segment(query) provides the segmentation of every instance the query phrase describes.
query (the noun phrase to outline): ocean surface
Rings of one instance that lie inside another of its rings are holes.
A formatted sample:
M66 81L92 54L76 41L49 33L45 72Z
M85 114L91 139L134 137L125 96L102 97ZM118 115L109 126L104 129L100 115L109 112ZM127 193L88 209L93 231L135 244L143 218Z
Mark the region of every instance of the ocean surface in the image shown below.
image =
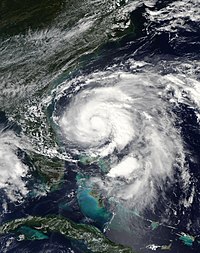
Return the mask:
M71 253L102 252L111 253L145 253L156 252L187 253L200 252L200 6L200 0L85 0L81 1L61 0L1 0L0 7L0 253Z

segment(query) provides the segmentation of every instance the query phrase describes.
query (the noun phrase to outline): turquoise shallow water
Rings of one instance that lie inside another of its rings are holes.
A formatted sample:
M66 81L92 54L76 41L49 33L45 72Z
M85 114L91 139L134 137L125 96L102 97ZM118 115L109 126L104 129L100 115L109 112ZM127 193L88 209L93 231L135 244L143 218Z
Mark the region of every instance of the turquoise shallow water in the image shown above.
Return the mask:
M112 217L112 213L108 211L104 205L103 200L101 200L101 196L98 196L98 193L97 193L92 189L93 188L84 183L82 181L79 186L79 188L77 192L77 197L78 203L80 207L82 213L87 217L91 219L99 225L99 226L104 227L105 224L110 221ZM82 180L88 180L83 178Z
M18 1L2 0L0 4L0 171L0 193L1 225L0 247L3 252L150 252L199 252L199 187L199 107L200 103L199 76L199 45L200 33L199 26L200 10L197 0L181 1L110 1L57 1Z

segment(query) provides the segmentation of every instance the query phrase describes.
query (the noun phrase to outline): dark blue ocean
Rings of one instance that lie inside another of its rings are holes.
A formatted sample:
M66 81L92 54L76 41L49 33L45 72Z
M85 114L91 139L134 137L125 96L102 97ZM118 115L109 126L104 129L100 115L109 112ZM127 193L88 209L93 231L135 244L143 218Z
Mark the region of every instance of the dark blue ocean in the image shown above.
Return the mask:
M184 253L200 252L200 80L200 0L165 1L109 0L102 1L40 0L1 0L0 7L0 209L0 252L16 253L20 252L43 253L76 252L134 252L138 253L161 252ZM39 217L47 218L52 217L63 217L71 223L98 228L101 235L116 245L116 249L103 249L103 241L90 238L91 244L87 240L80 240L78 225L70 237L66 232L59 231L49 222L50 230L33 222ZM1 226L12 221L15 225L21 218L33 217L31 225L24 221L14 229L9 227L8 231Z

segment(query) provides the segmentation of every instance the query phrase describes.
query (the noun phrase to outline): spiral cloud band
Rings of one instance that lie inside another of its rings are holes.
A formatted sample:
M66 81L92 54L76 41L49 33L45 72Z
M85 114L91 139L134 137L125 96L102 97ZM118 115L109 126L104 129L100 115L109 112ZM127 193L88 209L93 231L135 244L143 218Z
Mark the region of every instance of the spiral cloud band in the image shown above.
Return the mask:
M103 179L97 176L91 178L102 190L106 196L115 197L120 200L126 201L131 199L131 203L139 208L143 208L158 197L158 189L161 194L163 189L165 180L173 178L175 168L182 167L182 172L186 170L184 167L184 160L183 143L179 130L175 126L176 115L170 109L172 105L167 97L169 92L170 87L175 91L174 100L176 95L176 90L180 89L180 81L178 86L174 86L174 83L171 77L145 73L135 74L120 71L114 74L110 73L100 72L92 76L88 77L87 81L81 80L84 84L78 88L76 94L70 95L70 101L67 107L61 116L57 120L67 145L77 152L81 152L82 150L91 156L105 159L109 159L111 166L109 171Z
M121 150L134 138L134 129L132 116L128 109L131 109L131 98L121 91L120 89L112 87L102 88L81 92L75 99L68 110L65 113L60 122L65 134L66 138L86 148L94 151L97 155L105 156L113 152L116 147L117 150Z

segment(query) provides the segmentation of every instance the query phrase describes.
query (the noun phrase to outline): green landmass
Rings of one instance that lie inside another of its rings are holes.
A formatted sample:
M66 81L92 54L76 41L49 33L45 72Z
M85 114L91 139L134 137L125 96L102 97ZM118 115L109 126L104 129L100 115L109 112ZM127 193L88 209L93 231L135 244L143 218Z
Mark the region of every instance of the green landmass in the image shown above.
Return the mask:
M64 0L42 0L44 1L36 0L1 0L0 5L0 31L6 33L15 34L27 30L31 28L33 29L42 28L45 26L49 25L62 9L64 5Z
M84 165L88 165L93 164L93 163L98 165L102 172L107 173L109 169L109 165L108 161L105 160L105 159L97 157L92 157L85 155L80 155L79 158L79 162Z
M17 219L3 224L0 228L0 234L4 234L14 232L12 233L17 233L17 230L25 226L40 232L41 239L45 239L45 235L52 232L59 233L67 237L68 239L81 241L85 243L88 249L94 252L101 253L105 252L106 253L134 253L130 248L120 245L116 244L108 239L102 234L100 230L93 226L84 224L77 224L63 217L58 216L50 217L34 217L30 216L26 218Z
M78 174L76 178L77 180L78 187L77 194L77 199L82 213L87 217L98 223L102 227L108 222L110 221L112 217L112 213L105 207L104 202L98 191L89 180L89 176L84 177L82 174Z
M42 179L40 180L51 189L51 191L59 189L59 188L61 185L62 180L64 176L64 161L56 157L52 158L49 158L45 156L39 154L33 153L30 154L31 158L31 161L32 163L36 169L36 173L39 174L35 177Z

